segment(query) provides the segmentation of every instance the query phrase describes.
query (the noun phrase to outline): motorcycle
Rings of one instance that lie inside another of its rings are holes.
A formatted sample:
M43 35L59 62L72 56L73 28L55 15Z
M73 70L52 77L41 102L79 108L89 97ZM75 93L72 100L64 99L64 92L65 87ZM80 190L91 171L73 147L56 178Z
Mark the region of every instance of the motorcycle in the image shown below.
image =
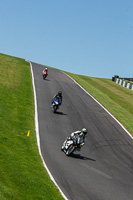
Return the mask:
M77 147L76 143L76 139L73 138L72 140L69 136L64 142L61 148L62 151L68 156L71 154L75 151L76 151L78 147Z
M45 70L43 74L43 79L45 79L48 75L48 74Z
M54 101L51 106L53 112L55 113L57 110L58 108L59 110L60 102L58 99L54 99Z

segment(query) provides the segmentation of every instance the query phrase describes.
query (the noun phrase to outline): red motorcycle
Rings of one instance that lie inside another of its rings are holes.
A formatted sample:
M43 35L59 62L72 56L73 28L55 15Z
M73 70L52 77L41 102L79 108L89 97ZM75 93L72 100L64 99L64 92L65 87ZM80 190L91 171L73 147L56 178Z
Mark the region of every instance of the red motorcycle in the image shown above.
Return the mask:
M48 77L48 72L46 71L44 71L43 74L43 79L46 79L47 75Z

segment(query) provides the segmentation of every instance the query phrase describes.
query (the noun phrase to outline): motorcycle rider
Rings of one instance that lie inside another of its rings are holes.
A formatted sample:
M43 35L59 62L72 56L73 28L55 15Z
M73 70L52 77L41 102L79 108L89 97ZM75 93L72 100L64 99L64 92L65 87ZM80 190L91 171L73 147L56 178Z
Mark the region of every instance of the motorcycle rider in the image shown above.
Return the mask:
M86 141L87 130L88 129L84 128L80 131L81 130L73 132L72 132L70 136L71 137L66 138L68 139L72 139L75 143L76 147L77 145L77 150L80 151L81 150L81 146L83 146L84 145Z
M43 75L48 75L48 68L45 68L43 71Z
M60 106L62 103L62 92L60 90L53 98L52 103L52 105L54 101L56 98L59 103Z

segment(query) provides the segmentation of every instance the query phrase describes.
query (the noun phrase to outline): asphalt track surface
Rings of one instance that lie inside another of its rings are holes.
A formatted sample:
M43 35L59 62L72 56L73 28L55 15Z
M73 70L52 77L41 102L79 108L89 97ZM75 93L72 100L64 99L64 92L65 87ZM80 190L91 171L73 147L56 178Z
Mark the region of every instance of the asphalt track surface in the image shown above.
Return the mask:
M42 75L42 71L44 67L38 64L32 63L37 99L39 127L41 152L46 164L55 180L66 197L70 200L133 200L133 141L129 136L115 120L99 105L65 74L59 71L49 68L49 74L46 80L43 80ZM61 151L62 144L66 138L71 132L82 129L84 127L88 128L88 134L86 144L79 153L77 150L72 156L68 157ZM63 94L63 102L57 114L54 114L51 109L51 102L53 97L60 89Z

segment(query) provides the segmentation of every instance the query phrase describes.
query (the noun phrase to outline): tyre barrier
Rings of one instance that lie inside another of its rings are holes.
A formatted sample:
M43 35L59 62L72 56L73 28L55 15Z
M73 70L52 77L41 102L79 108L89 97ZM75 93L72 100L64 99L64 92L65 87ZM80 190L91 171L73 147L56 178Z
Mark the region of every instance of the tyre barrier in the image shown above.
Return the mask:
M126 89L130 89L133 90L133 84L129 82L125 81L122 79L121 80L118 76L116 77L115 75L113 78L112 76L112 81L113 81L122 86L128 88Z

